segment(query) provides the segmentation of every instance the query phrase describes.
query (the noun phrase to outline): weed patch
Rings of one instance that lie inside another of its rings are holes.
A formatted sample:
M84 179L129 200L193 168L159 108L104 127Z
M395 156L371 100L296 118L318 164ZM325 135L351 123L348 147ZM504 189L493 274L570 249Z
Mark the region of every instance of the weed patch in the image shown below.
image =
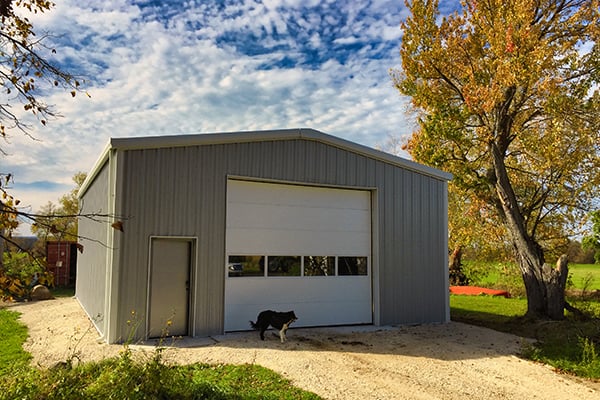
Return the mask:
M27 337L27 328L18 321L18 313L0 308L0 338L3 344L0 348L0 400L22 399L26 400L115 399L141 400L146 399L212 399L216 400L245 399L294 399L305 400L321 399L317 395L294 387L291 382L272 371L257 365L219 365L197 364L180 366L165 363L162 358L163 347L157 347L150 355L133 357L130 349L126 344L119 356L96 362L77 363L77 357L71 357L50 369L39 369L28 366L31 356L21 348Z
M27 376L6 376L0 385L0 399L12 399L16 398L29 399L106 399L141 400L150 398L157 399L213 399L217 400L242 399L320 399L317 395L294 387L289 381L272 371L256 365L217 365L195 364L184 366L168 365L156 359L145 361L134 360L126 350L120 357L71 366L66 363L51 369L38 371L30 370Z

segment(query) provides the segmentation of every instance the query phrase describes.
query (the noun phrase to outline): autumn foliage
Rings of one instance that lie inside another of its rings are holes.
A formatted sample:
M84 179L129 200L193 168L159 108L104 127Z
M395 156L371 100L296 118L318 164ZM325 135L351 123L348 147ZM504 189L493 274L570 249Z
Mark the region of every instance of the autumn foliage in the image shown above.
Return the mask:
M21 301L29 299L30 294L32 289L37 283L49 287L54 287L54 278L51 272L47 271L42 263L42 260L35 259L26 253L22 252L13 254L5 253L3 262L0 266L0 300L7 301Z
M599 0L515 0L462 0L460 9L451 15L441 16L436 1L408 1L410 16L403 22L402 69L391 72L394 82L400 93L410 96L420 125L405 146L416 160L452 173L455 177L450 187L451 228L464 239L469 239L468 229L489 229L489 236L480 231L478 235L507 244L516 256L527 289L529 315L561 319L564 298L553 293L562 272L547 265L546 255L558 258L557 252L592 206L600 184L600 49L597 42L600 34Z

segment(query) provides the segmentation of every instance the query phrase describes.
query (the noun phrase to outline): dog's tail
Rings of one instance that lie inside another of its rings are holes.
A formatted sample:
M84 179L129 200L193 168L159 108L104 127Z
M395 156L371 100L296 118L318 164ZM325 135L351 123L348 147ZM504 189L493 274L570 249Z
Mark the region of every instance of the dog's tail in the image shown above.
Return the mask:
M256 323L252 322L254 321L249 321L250 325L253 328L251 329L258 330L259 328Z

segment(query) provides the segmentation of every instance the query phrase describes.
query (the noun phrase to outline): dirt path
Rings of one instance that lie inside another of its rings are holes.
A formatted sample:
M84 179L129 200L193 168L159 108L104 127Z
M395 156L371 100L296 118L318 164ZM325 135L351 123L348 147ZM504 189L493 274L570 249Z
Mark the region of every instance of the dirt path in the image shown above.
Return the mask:
M525 340L491 330L458 323L441 325L427 325L411 327L361 327L294 329L288 331L288 342L282 344L270 333L264 342L259 340L256 332L234 333L210 338L181 340L165 350L165 359L172 362L189 363L197 362L214 363L256 363L274 370L293 381L296 385L330 399L561 399L600 399L598 385L557 374L549 367L520 359L516 356ZM14 305L10 308L23 314L21 319L29 328L30 337L25 347L34 357L34 363L43 366L50 366L76 353L83 362L116 355L124 348L119 345L108 345L98 341L98 335L75 299L62 298L43 302ZM132 346L136 351L152 353L153 346Z

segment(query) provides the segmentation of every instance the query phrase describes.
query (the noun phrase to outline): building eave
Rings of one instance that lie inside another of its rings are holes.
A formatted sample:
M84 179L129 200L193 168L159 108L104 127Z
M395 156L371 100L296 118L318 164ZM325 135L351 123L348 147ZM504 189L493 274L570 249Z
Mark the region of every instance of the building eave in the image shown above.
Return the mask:
M356 143L309 128L251 131L216 133L176 135L118 138L111 138L103 153L95 165L93 171L101 167L106 160L111 150L135 150L208 145L270 141L296 140L301 139L319 142L360 154L409 170L441 180L448 181L452 180L452 174L400 157ZM80 193L84 193L88 179L86 179ZM88 177L91 181L94 177Z

